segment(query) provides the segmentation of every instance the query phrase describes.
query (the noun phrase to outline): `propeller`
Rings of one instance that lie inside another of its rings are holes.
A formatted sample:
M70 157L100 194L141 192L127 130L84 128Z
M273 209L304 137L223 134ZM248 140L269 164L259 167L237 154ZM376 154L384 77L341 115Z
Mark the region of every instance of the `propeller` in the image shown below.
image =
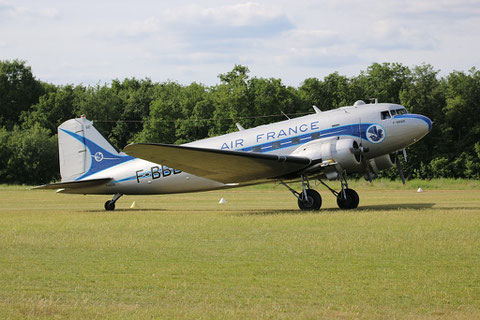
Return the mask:
M366 159L364 157L362 160L362 165L364 169L365 173L365 178L371 183L373 182L373 178L377 176L371 173L370 167Z
M399 152L396 152L395 155L395 162L397 166L398 172L404 186L406 184L405 179L404 173L403 171L403 167L401 162L399 158L398 157ZM406 162L407 160L407 156L406 151L407 150L403 149L403 156L405 160Z
M406 184L404 175L403 170L403 168L401 162L398 158L398 156L396 156L396 163L399 175L402 181L403 185L405 185Z
M369 147L363 147L363 140L361 134L361 127L362 121L361 123L361 118L359 118L359 123L358 130L360 141L359 147L353 151L356 156L360 156L361 162L362 165L365 173L365 178L370 182L372 182L374 177L371 172L370 167L370 166L367 160L363 155L369 151Z
M351 149L352 152L356 157L358 161L362 164L363 169L365 173L365 177L368 181L372 182L372 181L375 176L375 175L371 173L370 166L368 161L364 155L366 153L369 151L369 147L357 146Z

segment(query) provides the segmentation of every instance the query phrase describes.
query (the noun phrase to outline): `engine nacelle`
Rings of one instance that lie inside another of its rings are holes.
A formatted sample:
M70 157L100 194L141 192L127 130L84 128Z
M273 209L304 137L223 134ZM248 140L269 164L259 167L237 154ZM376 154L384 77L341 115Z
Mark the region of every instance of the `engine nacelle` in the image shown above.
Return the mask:
M361 170L361 157L360 153L355 151L360 149L358 143L352 139L339 139L341 140L336 139L322 140L315 140L303 145L294 151L292 155L308 157L313 160L322 159L323 161L332 159L340 165L344 169L348 171L357 171Z
M396 158L394 154L387 154L382 156L374 158L375 159L370 159L369 162L371 169L376 175L379 171L391 168L396 162Z

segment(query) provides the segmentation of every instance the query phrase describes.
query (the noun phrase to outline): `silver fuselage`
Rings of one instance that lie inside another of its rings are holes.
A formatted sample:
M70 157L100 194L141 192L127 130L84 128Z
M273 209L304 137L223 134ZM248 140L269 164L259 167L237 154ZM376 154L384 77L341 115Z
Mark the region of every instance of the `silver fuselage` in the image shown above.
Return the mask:
M405 108L395 104L386 104L380 103L346 107L314 114L226 134L185 144L186 146L238 151L268 153L282 155L288 155L293 153L301 146L315 140L320 140L353 138L364 148L369 150L364 155L366 159L371 159L403 149L423 138L430 131L432 123L428 118L421 115L411 114L403 114L395 115L396 111ZM163 194L202 191L232 187L241 185L229 185L165 167L159 164L132 157L131 160L91 175L89 179L108 178L114 178L108 185L79 189L67 189L62 192L92 194ZM383 135L375 140L369 132L382 129ZM389 116L385 117L385 111L390 112Z

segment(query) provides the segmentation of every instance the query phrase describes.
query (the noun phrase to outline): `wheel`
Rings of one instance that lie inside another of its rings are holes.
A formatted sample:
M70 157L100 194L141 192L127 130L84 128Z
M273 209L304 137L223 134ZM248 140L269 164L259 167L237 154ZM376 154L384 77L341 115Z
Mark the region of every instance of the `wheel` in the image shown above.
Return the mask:
M111 211L115 209L115 203L113 201L109 200L107 201L106 201L104 206L106 211Z
M352 189L344 189L346 198L343 198L342 192L341 194L340 192L339 197L337 197L337 203L340 209L354 209L358 207L359 201L359 197L356 191Z
M319 210L321 206L322 202L322 199L320 194L315 190L311 189L307 189L306 192L307 193L307 197L306 202L303 198L304 196L303 192L301 193L300 198L299 200L298 198L298 205L301 210Z

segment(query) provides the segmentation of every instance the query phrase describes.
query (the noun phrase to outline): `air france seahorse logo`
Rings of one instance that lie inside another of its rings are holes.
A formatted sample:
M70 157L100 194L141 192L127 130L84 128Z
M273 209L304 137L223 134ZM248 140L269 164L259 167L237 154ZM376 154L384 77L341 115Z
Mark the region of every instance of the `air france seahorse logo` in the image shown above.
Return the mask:
M104 156L102 152L96 152L94 156L94 158L97 162L101 162L104 158Z
M372 143L381 143L385 138L385 129L381 126L377 124L373 124L367 128L366 133L367 140L371 142Z

